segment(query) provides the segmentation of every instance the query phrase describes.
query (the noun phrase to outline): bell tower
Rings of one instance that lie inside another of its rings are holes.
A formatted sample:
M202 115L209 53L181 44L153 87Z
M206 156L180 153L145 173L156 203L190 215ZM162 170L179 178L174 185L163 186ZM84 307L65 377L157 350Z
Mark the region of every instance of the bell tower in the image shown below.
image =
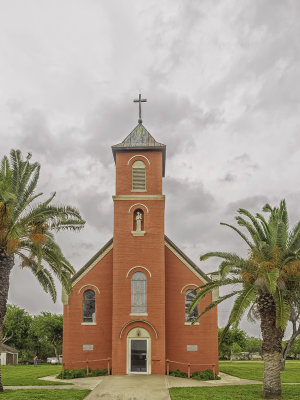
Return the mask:
M119 144L112 146L112 150L116 167L116 192L113 197L114 205L113 271L112 344L112 374L140 373L165 374L165 254L164 221L165 197L162 192L162 179L165 173L166 146L156 141L142 124L141 111L141 102L147 101L139 95L139 99L134 101L139 103L139 115L138 124L128 136Z

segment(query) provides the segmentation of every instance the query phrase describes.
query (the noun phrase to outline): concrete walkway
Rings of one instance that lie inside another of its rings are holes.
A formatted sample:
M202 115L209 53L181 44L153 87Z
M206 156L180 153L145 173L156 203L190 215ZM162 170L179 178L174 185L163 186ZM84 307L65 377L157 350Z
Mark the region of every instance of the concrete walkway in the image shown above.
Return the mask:
M167 377L160 375L123 375L118 376L105 376L100 384L87 396L85 400L159 400L170 400L167 381Z
M190 379L159 375L138 375L106 376L65 380L66 383L71 383L71 385L35 386L6 386L5 389L88 389L93 391L84 400L170 400L169 391L169 387L190 387L236 385L259 384L263 382L237 378L220 372L221 380L207 381L199 381ZM39 378L42 380L56 382L63 382L54 376Z
M178 378L171 376L167 377L168 387L194 387L196 386L201 387L215 386L238 385L261 384L263 383L261 381L249 380L243 379L233 376L220 372L219 375L222 379L220 380L199 381L194 379Z
M237 378L220 372L221 380L207 381L199 381L191 379L182 378L178 378L170 376L169 377L161 375L141 375L107 376L102 377L102 382L87 396L86 400L166 400L170 400L169 391L170 387L220 386L229 385L261 384L263 382Z

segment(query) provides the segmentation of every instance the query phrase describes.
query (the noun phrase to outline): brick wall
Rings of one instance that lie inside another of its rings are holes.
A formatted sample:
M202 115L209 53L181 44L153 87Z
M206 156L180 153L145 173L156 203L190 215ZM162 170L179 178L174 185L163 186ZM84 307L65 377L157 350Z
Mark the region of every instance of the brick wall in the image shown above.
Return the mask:
M112 311L112 266L113 250L111 250L103 259L74 286L73 293L69 298L68 305L64 305L64 322L63 361L67 369L82 368L86 367L86 360L96 360L111 357L112 351L111 335L112 329L112 323L111 319ZM83 292L87 289L95 290L96 296L96 325L82 325L82 302ZM106 368L108 363L104 362L90 362L90 368ZM94 351L83 351L83 344L94 344ZM90 284L95 285L100 289L100 295L93 286L89 286ZM85 287L78 293L83 286Z
M170 360L196 364L215 364L218 372L218 337L217 314L217 308L213 309L199 319L199 325L185 325L185 294L187 290L195 288L194 286L187 286L181 294L181 289L188 284L202 285L202 281L191 271L166 247L166 357ZM200 314L211 301L211 295L207 295L201 302L198 309ZM187 351L187 345L198 345L198 351ZM174 369L178 368L182 370L186 368L177 364L171 364L169 368ZM205 367L195 366L191 370L203 370L211 367Z

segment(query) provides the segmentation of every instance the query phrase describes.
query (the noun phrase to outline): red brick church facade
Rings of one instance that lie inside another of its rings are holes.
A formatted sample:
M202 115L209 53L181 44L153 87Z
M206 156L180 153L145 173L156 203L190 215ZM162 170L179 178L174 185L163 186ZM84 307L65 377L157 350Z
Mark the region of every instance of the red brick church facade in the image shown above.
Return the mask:
M194 289L200 285L211 280L164 234L164 221L165 199L162 190L162 180L165 170L166 146L155 141L140 121L137 127L119 144L112 147L116 168L116 193L113 197L114 205L114 234L112 239L73 276L73 290L70 296L63 295L64 317L63 363L67 369L84 368L87 364L91 368L105 368L109 358L113 374L141 373L148 374L166 374L166 360L176 361L184 364L169 363L171 369L179 368L186 372L188 363L192 364L192 370L204 370L214 364L218 373L218 341L217 312L216 307L200 318L198 324L191 324L192 319L212 301L212 295L207 296L192 315L187 312L189 303L195 294Z

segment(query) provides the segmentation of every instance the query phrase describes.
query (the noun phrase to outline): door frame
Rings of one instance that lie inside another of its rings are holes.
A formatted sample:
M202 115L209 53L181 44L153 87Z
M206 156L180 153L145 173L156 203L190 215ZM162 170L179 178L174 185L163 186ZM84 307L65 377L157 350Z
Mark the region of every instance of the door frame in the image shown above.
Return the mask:
M144 337L131 337L127 338L127 374L145 374L143 375L151 374L151 363L150 344L150 338ZM146 372L139 372L131 371L131 344L132 340L146 340L147 345L146 349L147 353L146 358Z

